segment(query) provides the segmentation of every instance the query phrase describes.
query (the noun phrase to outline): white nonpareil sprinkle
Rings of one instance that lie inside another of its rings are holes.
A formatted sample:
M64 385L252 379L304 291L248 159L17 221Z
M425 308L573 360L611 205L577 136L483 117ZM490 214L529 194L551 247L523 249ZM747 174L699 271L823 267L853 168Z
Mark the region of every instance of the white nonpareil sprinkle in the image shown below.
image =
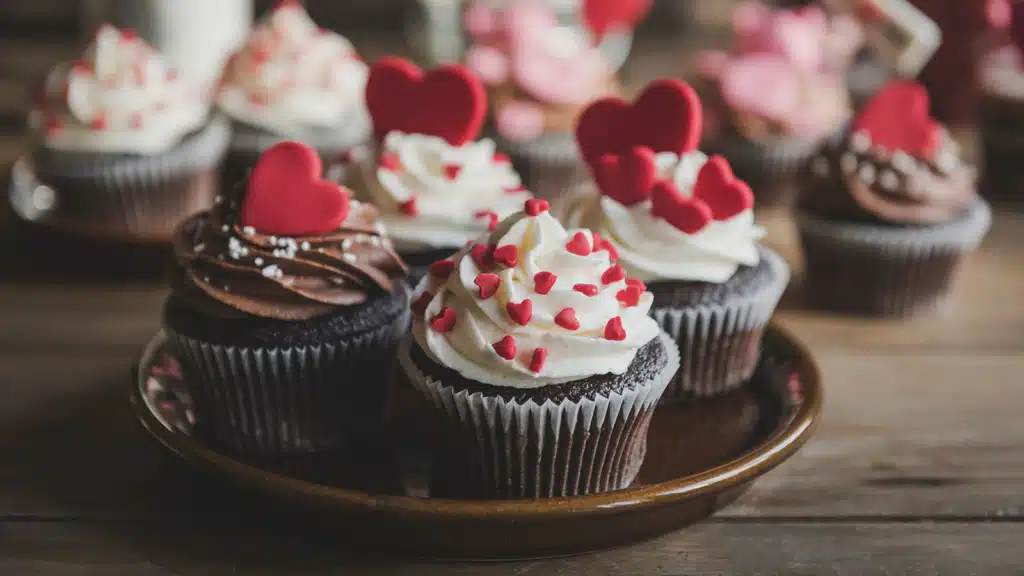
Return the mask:
M224 232L228 232L230 228L229 227L227 224L221 226L221 231Z
M350 250L353 244L352 240L348 238L347 238L342 241L341 246L342 250Z
M350 200L349 204L351 208L357 208L360 206L361 202L358 200L354 199L350 199Z
M899 179L895 173L886 169L881 174L879 178L879 182L883 189L889 190L893 190L899 185Z
M307 241L303 241L301 245L301 248L304 250L309 250L311 246L309 242Z
M261 270L262 275L269 278L277 278L282 276L282 271L275 265L269 265Z
M254 264L257 266L262 266L263 262L264 262L262 258L258 257L254 259Z
M271 244L276 244L277 239L276 236L271 236L268 238L268 242Z
M945 149L937 155L935 161L938 168L942 171L948 173L952 171L957 166L957 159L955 155Z
M904 152L900 151L896 151L892 154L891 161L893 167L902 172L909 172L915 168L915 161L908 155Z
M860 167L858 171L859 176L866 184L871 185L874 181L876 173L876 169L873 165L868 163L863 163Z
M198 244L194 246L193 250L198 253L204 251L205 249L205 244Z
M381 244L381 238L378 236L372 236L371 235L370 240L371 245L376 246L380 246Z
M844 154L840 160L840 166L843 171L847 173L853 173L857 168L857 161L856 157L851 154Z
M347 252L342 255L342 257L346 262L351 263L355 263L357 259L354 254L348 253Z
M216 197L215 195L214 203L216 204L220 204L222 203L224 199L223 196L219 195L218 195Z
M870 148L871 140L867 133L860 131L851 135L850 142L852 149L858 152L865 152Z
M255 233L255 229L251 226L247 226L243 227L243 233L247 235L254 235Z

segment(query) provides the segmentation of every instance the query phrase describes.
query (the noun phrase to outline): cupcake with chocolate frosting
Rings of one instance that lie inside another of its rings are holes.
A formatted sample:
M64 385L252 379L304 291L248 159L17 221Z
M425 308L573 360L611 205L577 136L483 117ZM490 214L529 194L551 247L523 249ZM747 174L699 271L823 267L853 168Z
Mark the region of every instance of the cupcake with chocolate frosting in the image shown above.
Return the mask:
M210 103L199 84L165 62L161 55L131 30L121 30L106 24L98 28L81 60L55 66L36 95L28 121L33 148L27 161L35 179L54 193L36 219L51 226L96 236L164 241L181 219L209 207L216 192L218 167L228 144L230 129L226 122L210 115Z
M638 471L646 450L646 430L656 403L679 363L676 347L648 315L653 296L627 277L591 230L566 230L552 217L544 200L527 200L525 211L511 216L449 259L436 262L413 298L413 329L398 356L414 388L427 400L442 425L431 494L450 497L491 498L536 498L570 496L614 490L628 486Z
M217 100L218 107L233 120L234 134L223 180L226 187L233 187L243 180L262 152L277 142L288 140L303 142L319 151L325 165L366 142L371 132L363 95L369 70L347 38L317 26L307 13L301 2L282 1L270 10L254 28L245 42L227 61L219 82Z
M241 196L220 198L214 209L183 222L172 240L177 264L164 315L165 327L188 375L200 428L214 440L235 450L257 452L310 452L332 448L373 433L382 420L388 378L396 347L408 326L408 292L404 280L406 268L383 233L374 206L350 200L342 187L319 179L321 164L315 151L299 143L285 142L268 149L256 165Z
M735 176L724 156L707 156L696 149L702 118L701 104L692 88L678 80L658 80L647 87L632 105L617 114L615 122L631 126L631 130L596 133L606 121L608 102L597 101L585 112L578 132L581 148L593 159L592 169L599 194L580 197L567 210L568 225L589 227L599 234L601 245L611 251L624 271L638 283L620 296L629 303L644 286L653 296L651 314L679 346L682 367L663 397L663 402L719 394L738 387L753 373L758 361L763 333L789 281L788 265L776 254L758 243L764 232L753 220L754 195L747 184ZM643 109L655 102L660 114L647 116Z
M481 234L491 229L503 218L519 210L525 200L533 196L523 186L508 157L497 152L491 139L474 140L480 128L486 108L486 96L478 80L461 66L442 66L424 74L412 62L390 56L373 64L367 88L367 98L379 144L360 164L361 179L358 185L361 198L377 205L383 222L402 257L411 266L411 282L418 282L432 262L450 255Z
M930 117L928 95L922 86L907 80L889 83L862 109L846 136L829 144L810 162L799 204L798 223L807 261L806 286L810 301L824 308L846 312L900 316L935 308L945 300L963 256L977 248L991 224L991 209L976 195L975 170L963 161L957 145L941 125Z

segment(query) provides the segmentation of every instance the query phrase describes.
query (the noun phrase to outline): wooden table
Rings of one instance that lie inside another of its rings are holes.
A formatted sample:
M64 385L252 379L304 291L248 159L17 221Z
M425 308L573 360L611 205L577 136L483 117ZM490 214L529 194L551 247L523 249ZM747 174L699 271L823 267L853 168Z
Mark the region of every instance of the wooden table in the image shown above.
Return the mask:
M387 551L345 551L344 542L281 530L267 501L230 490L164 455L133 421L126 399L130 362L159 325L159 309L165 294L159 279L164 250L125 250L110 258L86 257L95 248L81 242L60 242L13 225L9 214L0 221L0 575L59 575L218 576L232 574L710 574L764 575L771 574L1024 574L1024 307L1024 215L1001 208L985 244L964 273L958 305L947 317L900 323L828 316L800 310L798 290L784 304L779 321L811 346L823 370L826 387L825 415L815 437L796 457L755 485L738 503L702 525L635 546L567 559L497 564L419 563L388 558ZM799 257L791 223L784 214L760 214L770 231L769 240L795 264ZM630 72L641 79L682 72L686 64L665 56L637 61ZM9 161L21 146L17 135L0 140L0 160ZM658 53L671 55L686 48L686 41Z

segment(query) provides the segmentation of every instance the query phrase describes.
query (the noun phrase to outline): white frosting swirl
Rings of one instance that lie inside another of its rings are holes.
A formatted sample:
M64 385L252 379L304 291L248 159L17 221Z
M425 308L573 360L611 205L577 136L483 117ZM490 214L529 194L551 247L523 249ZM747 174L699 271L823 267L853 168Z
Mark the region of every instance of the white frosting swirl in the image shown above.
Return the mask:
M758 242L764 235L764 229L754 224L753 210L746 210L726 220L713 220L696 233L688 234L652 214L652 202L648 200L625 206L607 196L593 195L582 201L569 217L570 224L592 227L614 244L619 254L620 262L631 275L645 281L676 280L721 283L731 278L740 265L753 266L759 262ZM708 159L702 152L694 151L679 157L670 151L656 155L659 179L670 179L682 194L690 196L700 170Z
M417 315L412 332L417 343L434 361L457 371L466 378L489 385L527 389L571 381L607 373L622 374L627 370L639 349L659 334L658 324L648 316L653 296L644 290L631 306L621 302L617 295L628 287L624 277L603 284L602 278L613 265L608 250L596 251L584 256L568 251L565 245L580 231L592 243L591 231L565 230L548 211L533 217L520 213L502 222L493 233L480 237L478 244L518 247L518 258L514 267L498 266L481 270L468 247L454 255L454 271L444 280L431 275L422 282L415 299L426 293L433 296L422 315ZM481 272L495 273L501 280L494 294L483 300L476 279ZM525 326L512 320L506 304L521 303L528 299L532 304L532 314ZM431 322L444 308L450 308L456 317L449 331L438 331ZM515 358L505 359L492 345L510 335L515 341ZM540 272L554 273L557 279L546 294L536 292L535 277ZM621 340L605 337L607 323L617 317L625 333ZM574 310L578 328L568 329L555 318L568 307ZM580 283L596 286L597 294L590 296L573 288ZM547 351L541 367L532 366L537 349Z
M460 247L489 229L490 224L518 211L532 195L522 187L521 179L506 158L495 158L495 143L489 139L453 146L440 137L394 131L387 134L376 158L368 158L364 166L364 176L370 200L380 208L382 220L399 250L433 248ZM415 205L415 209L409 209L409 201ZM449 170L457 170L453 178Z
M243 47L230 58L222 76L217 97L218 104L228 115L240 121L266 129L281 136L301 138L312 128L330 128L353 122L368 125L368 114L365 107L364 92L369 70L347 39L335 33L318 27L310 18L299 2L280 4L253 30Z
M132 32L120 30L110 25L103 25L97 31L82 60L56 67L47 77L41 94L30 115L29 124L47 147L57 150L157 154L172 148L186 135L204 124L208 116L209 106L199 85L176 69L170 67L154 49Z

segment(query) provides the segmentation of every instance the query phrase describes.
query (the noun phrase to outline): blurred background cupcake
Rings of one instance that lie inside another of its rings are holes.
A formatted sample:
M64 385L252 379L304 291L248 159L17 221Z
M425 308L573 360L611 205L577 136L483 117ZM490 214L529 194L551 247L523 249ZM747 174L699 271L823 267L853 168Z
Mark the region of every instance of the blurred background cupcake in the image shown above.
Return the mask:
M910 81L891 81L864 107L844 137L828 144L811 162L799 202L797 221L806 259L805 286L810 303L829 310L874 315L901 316L933 310L945 302L965 256L979 246L991 223L990 207L976 194L974 169L964 162L958 146L945 129L930 116L928 95L923 87Z
M176 261L172 277L172 291L165 304L164 325L190 384L199 429L220 445L246 452L304 453L340 448L380 434L395 348L408 329L408 293L404 278L406 269L380 228L373 205L351 201L343 187L320 179L322 166L315 150L296 142L283 142L264 152L240 193L219 198L214 209L184 221L172 240Z
M1020 160L1024 154L1024 55L1021 48L1024 44L1024 3L1008 3L995 5L1004 12L994 14L993 31L989 39L991 43L979 61L979 78L981 97L978 122L984 165L982 191L988 198L1024 200L1024 168Z
M280 2L264 16L252 31L242 47L228 59L220 79L216 97L217 105L233 122L234 131L223 177L225 188L241 182L262 151L282 140L301 141L317 149L326 164L365 142L371 131L363 97L367 76L367 67L347 39L331 31L320 28L311 20L300 2Z
M15 168L15 205L23 217L62 229L93 236L140 240L165 240L180 220L210 206L216 192L218 169L231 135L228 123L210 113L210 101L200 84L171 66L134 32L105 25L98 28L81 60L56 66L35 93L28 122L32 146L26 163ZM33 196L19 205L19 195L29 191ZM44 199L37 195L43 190L49 191Z

